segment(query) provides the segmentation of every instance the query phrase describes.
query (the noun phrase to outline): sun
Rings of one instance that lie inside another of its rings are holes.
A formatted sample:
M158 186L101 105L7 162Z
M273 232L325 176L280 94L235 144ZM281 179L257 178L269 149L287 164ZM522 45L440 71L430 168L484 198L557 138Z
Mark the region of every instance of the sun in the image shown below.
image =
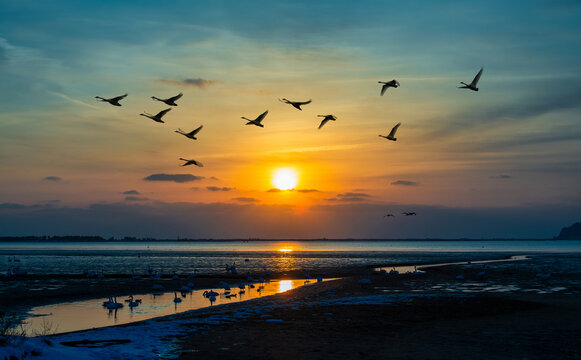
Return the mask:
M274 174L272 181L273 185L278 189L283 190L287 190L294 189L298 182L298 178L296 173L294 170L287 168L278 169Z

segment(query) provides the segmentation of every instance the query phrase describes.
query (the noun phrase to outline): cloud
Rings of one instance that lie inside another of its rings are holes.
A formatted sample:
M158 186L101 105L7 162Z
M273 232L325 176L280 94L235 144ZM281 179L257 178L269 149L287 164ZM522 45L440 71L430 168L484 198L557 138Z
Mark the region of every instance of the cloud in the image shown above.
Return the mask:
M182 80L161 79L157 81L159 81L168 84L184 86L190 86L199 87L197 88L203 89L208 86L215 84L218 81L212 80L207 80L200 78L187 78Z
M340 193L336 195L340 198L344 198L361 197L371 197L370 195L363 193L348 192L346 193Z
M392 184L391 185L411 186L417 186L420 184L414 181L402 180L398 180L390 183Z
M295 191L302 193L307 193L320 192L319 190L315 189L298 189Z
M134 202L147 201L150 199L143 197L131 196L127 196L126 198L125 196L125 201Z
M329 198L325 199L326 201L335 202L359 202L364 201L367 199L363 197L357 197L353 196L355 197L345 197L333 198Z
M267 192L276 193L283 191L277 188L272 188L268 190L267 191Z
M231 199L233 200L246 203L252 203L259 202L259 200L251 197L236 197Z
M48 176L44 178L43 177L43 181L53 181L57 182L62 180L63 179L57 176Z
M198 187L191 187L190 190L194 191L198 191L201 189Z
M224 191L230 191L234 190L234 188L228 187L222 187L212 186L208 186L205 188L209 191L215 192Z
M130 190L122 192L122 194L129 195L141 195L139 194L141 193L136 190Z
M509 175L501 175L503 174L499 175L491 176L488 178L493 179L509 179L513 177Z
M167 181L171 182L182 183L202 180L205 177L201 176L197 176L190 174L167 174L162 173L158 174L152 174L142 179L148 181Z

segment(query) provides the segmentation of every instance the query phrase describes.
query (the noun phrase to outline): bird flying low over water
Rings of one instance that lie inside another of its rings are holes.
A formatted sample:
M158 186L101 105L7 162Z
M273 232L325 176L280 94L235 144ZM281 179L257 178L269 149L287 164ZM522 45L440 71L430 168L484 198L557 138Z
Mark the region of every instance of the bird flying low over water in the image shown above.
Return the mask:
M144 112L139 115L147 117L155 121L160 123L164 123L164 121L162 119L163 116L171 110L171 108L169 108L159 112L158 114L154 115L146 113Z
M417 215L416 212L405 212L401 213L404 214L406 216L413 216Z
M181 166L184 166L195 165L199 167L203 167L203 164L195 160L189 159L181 158L179 159L186 162Z
M247 125L255 125L260 127L264 127L261 123L261 122L265 117L268 113L268 110L266 110L266 111L257 117L256 119L252 120L245 117L240 117L248 121L246 124Z
M285 98L280 99L278 100L284 103L289 104L296 108L297 109L302 111L301 106L304 105L308 104L312 102L312 101L310 98L308 101L302 102L295 101L291 101Z
M127 96L128 96L127 92L126 94L119 96L111 98L104 98L99 96L95 96L95 98L99 99L103 102L107 102L115 106L123 106L118 102L121 100Z
M161 99L154 96L152 96L152 100L153 99L163 102L168 105L172 106L176 106L178 105L174 102L179 99L183 96L183 93L181 93L173 97L171 97L167 99Z
M467 84L463 82L459 82L465 86L460 86L457 88L464 88L469 89L474 91L478 91L477 84L480 78L483 71L483 69L482 67L470 84Z
M380 137L386 138L388 140L397 141L397 137L396 139L395 136L396 132L401 124L401 122L395 125L387 136L381 135L377 135Z
M324 118L321 122L318 128L319 129L321 129L327 122L331 120L334 121L337 119L334 115L328 114L330 115L316 115L319 117L324 117Z
M393 87L396 88L400 86L400 83L396 80L395 79L388 82L378 81L378 83L380 83L384 84L381 89L381 91L380 95L383 96L385 92L389 87Z
M196 140L198 139L194 136L203 128L203 125L200 125L199 127L188 133L185 132L179 128L175 132L183 135L191 139Z

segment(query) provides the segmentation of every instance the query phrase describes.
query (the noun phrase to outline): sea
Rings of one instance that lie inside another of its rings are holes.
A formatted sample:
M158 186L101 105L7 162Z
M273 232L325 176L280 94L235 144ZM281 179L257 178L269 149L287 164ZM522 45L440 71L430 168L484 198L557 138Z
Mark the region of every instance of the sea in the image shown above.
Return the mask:
M302 271L306 273L324 272L328 269L346 269L414 264L432 264L436 258L440 261L469 260L492 254L522 255L540 253L581 253L581 240L405 240L251 240L165 241L147 241L94 241L88 242L60 241L22 241L0 242L0 274L18 271L31 275L40 274L84 274L91 272L98 274L149 274L153 273L170 274L198 274L213 275L224 274L226 267L235 266L238 273Z

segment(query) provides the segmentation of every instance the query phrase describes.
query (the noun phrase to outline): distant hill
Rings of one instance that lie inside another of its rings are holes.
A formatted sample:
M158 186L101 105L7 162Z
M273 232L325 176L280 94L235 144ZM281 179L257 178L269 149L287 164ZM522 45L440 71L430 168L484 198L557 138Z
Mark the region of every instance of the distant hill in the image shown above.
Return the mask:
M560 232L558 236L554 237L554 239L561 240L581 240L581 222L578 222L568 227L564 227Z

